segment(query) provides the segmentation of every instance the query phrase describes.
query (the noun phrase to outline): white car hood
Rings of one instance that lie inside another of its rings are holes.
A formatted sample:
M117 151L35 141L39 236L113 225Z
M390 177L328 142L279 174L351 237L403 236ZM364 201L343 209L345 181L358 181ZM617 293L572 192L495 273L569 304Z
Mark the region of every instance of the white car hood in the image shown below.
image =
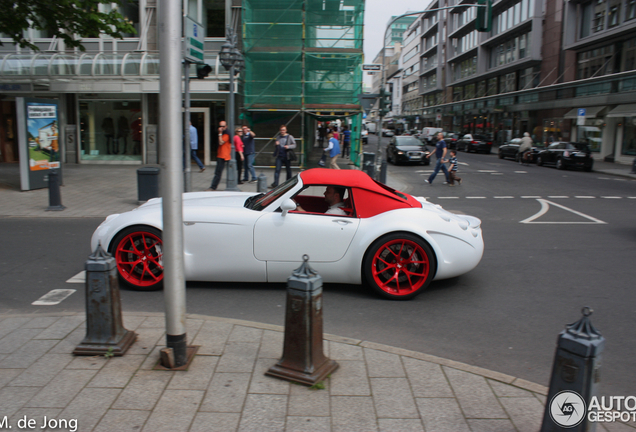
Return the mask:
M183 194L183 207L198 206L231 207L242 207L248 197L255 195L257 193L249 192L192 192ZM160 208L162 204L162 198L154 198L137 208L140 209L149 210L158 207Z

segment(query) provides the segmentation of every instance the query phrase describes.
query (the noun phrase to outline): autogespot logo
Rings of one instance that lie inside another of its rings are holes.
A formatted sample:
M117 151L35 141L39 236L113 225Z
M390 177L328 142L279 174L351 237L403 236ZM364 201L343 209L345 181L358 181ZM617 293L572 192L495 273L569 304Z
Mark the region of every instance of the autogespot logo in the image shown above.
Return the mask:
M586 409L586 405L584 400L578 393L571 391L561 391L554 396L550 403L550 415L553 421L558 425L565 428L569 428L574 427L581 423L585 417Z

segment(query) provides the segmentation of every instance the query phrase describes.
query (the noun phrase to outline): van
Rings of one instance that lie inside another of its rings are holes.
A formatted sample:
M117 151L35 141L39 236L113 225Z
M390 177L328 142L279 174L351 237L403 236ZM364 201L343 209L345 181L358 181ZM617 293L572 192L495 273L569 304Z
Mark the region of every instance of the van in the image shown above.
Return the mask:
M376 123L374 123L368 122L370 123L366 123L365 125L369 133L376 133Z
M443 128L424 127L420 135L420 140L425 143L430 144L437 133L442 132Z

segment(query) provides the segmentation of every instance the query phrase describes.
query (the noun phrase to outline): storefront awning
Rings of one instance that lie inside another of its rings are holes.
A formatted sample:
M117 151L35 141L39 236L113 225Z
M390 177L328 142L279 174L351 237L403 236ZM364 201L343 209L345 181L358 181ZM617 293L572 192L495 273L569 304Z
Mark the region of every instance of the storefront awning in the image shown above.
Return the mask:
M636 104L627 104L623 105L619 105L615 108L610 111L607 115L607 117L636 117Z
M581 107L575 108L569 111L564 117L566 119L577 119L578 115L579 109L583 108L586 110L584 118L594 118L603 116L607 107L603 106L598 107Z

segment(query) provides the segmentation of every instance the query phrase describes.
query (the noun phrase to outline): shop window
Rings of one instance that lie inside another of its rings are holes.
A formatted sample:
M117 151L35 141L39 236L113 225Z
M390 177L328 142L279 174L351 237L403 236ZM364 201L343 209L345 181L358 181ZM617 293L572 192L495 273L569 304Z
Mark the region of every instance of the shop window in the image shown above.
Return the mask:
M82 161L141 161L142 140L141 127L141 104L139 100L97 101L80 101L80 157Z
M623 140L621 150L622 155L632 156L636 156L636 117L628 117L630 118L625 118L625 122L623 134Z

